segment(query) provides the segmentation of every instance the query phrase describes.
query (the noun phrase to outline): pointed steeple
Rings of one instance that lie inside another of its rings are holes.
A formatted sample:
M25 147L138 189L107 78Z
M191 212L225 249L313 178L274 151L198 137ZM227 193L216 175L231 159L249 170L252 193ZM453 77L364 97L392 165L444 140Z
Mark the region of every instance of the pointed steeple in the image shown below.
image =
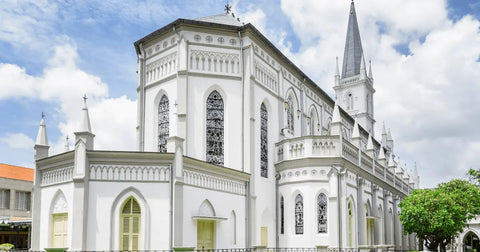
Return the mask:
M388 167L395 167L395 161L394 163L393 153L391 153L389 159L388 163Z
M338 104L337 103L336 101L335 103L333 113L332 119L332 123L339 122L341 122L341 118Z
M371 79L373 79L372 69L371 60L369 60L369 68L368 77Z
M36 160L48 157L48 151L50 147L48 144L47 134L46 130L46 126L44 118L45 118L45 115L42 111L42 117L37 135L36 142L34 148L35 153L34 154L34 159Z
M93 150L94 148L94 139L95 135L92 132L91 127L88 110L86 100L88 99L85 94L83 98L84 100L84 105L82 109L82 119L80 123L80 129L76 132L74 133L76 138L75 143L77 149L78 140L83 140L87 150Z
M66 142L64 147L64 151L67 152L70 150L69 147L69 138L67 135L66 140Z
M346 39L343 64L342 71L342 78L346 78L360 74L360 70L361 60L363 53L358 24L355 9L354 3L352 0L350 9L348 25Z
M82 118L81 125L79 131L82 132L88 132L92 133L91 131L91 127L88 110L86 100L88 99L85 94L84 98L83 96L84 102L84 106L82 109L83 113L82 114Z
M383 121L382 137L382 138L381 142L384 147L387 147L387 134L385 124Z
M48 141L47 137L46 126L44 118L45 117L43 113L42 112L42 117L37 135L36 142L35 144L38 145L48 146Z
M360 64L360 79L365 79L367 76L365 61L363 53L362 54Z
M373 142L371 134L369 134L366 147L366 150L374 150Z
M336 67L335 82L335 86L338 86L340 82L340 77L339 68L338 61L338 57L336 57Z
M360 136L358 122L356 118L355 117L354 124L352 132L351 138L359 138Z
M383 145L380 145L378 157L378 160L382 160L386 159Z

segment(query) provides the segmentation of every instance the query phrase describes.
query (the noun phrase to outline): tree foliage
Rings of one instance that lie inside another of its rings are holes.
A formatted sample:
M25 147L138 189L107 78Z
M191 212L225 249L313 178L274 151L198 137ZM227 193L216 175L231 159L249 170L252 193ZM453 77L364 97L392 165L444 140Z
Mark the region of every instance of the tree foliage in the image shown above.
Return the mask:
M455 236L459 234L467 224L467 221L475 217L475 215L480 214L480 189L475 185L463 180L452 180L452 181L440 184L438 188L432 189L416 189L399 204L402 210L399 217L402 223L403 227L405 233L415 233L418 238L424 240L428 249L436 251L439 246L442 252L445 248Z

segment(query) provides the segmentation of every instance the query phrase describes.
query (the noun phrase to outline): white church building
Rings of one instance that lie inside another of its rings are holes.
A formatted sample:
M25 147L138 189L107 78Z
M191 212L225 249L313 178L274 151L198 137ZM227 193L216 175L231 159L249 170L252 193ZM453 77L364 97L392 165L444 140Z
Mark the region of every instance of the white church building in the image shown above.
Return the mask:
M45 123L42 117L35 147L35 173L32 234L32 250L54 247L65 247L72 251L115 250L143 250L252 248L385 249L389 248L414 250L417 243L413 235L404 235L398 216L401 211L397 204L418 186L418 175L408 173L395 159L394 144L390 132L383 127L383 135L374 137L374 82L371 66L367 72L354 5L352 1L349 17L343 63L332 81L337 100L333 99L284 55L250 23L244 25L228 11L223 14L192 20L178 19L134 43L138 58L138 80L137 151L118 151L96 150L86 102L82 111L82 123L77 131L74 150L50 156Z

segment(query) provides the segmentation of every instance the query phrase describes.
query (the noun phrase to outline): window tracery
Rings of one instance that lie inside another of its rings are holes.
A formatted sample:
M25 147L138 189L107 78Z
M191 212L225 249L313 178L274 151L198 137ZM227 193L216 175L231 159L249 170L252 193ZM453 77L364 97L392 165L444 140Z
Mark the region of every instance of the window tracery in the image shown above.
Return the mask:
M327 231L327 198L325 194L321 193L318 197L317 199L318 213L318 232L321 233L326 233Z
M261 176L267 178L268 176L268 112L265 105L262 102L261 107L260 115L261 119L261 144L260 149L261 147L260 155L261 159L260 162L261 172Z
M224 165L224 106L223 100L220 94L216 91L212 91L207 99L206 110L206 161L218 165Z
M158 151L163 153L167 152L167 150L166 146L167 142L166 139L168 138L169 134L169 100L167 96L163 95L160 101L158 109Z
M299 193L296 197L295 202L295 228L296 234L303 234L304 221L303 218L303 198Z
M315 115L313 108L310 114L310 124L309 122L310 130L310 135L315 135L315 124L316 126L315 120L316 122Z
M289 95L287 101L288 105L287 106L287 127L292 135L294 132L294 100L292 96L293 95Z

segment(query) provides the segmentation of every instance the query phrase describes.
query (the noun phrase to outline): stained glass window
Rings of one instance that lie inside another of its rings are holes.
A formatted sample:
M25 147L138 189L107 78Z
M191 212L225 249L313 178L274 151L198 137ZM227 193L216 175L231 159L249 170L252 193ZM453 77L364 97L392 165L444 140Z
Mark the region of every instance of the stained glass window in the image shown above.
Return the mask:
M224 106L223 100L221 96L216 90L210 93L207 99L206 110L206 161L218 165L224 165Z
M295 226L296 234L303 234L304 221L303 218L303 198L299 193L296 197L295 202Z
M287 127L291 134L295 133L294 132L294 100L292 96L290 95L288 96L287 115Z
M265 105L262 102L261 107L260 115L261 119L261 150L260 154L261 160L260 159L261 167L261 176L267 178L268 176L268 141L267 137L268 133L268 113Z
M167 145L166 147L167 142L166 140L169 135L169 100L167 96L163 95L160 101L158 109L158 151L163 153L167 152Z
M280 212L281 218L280 216L281 220L279 221L281 221L280 226L280 233L283 234L284 234L284 198L282 195L280 203Z
M321 193L318 197L317 199L318 211L318 232L321 233L326 233L327 231L327 198L325 194Z

